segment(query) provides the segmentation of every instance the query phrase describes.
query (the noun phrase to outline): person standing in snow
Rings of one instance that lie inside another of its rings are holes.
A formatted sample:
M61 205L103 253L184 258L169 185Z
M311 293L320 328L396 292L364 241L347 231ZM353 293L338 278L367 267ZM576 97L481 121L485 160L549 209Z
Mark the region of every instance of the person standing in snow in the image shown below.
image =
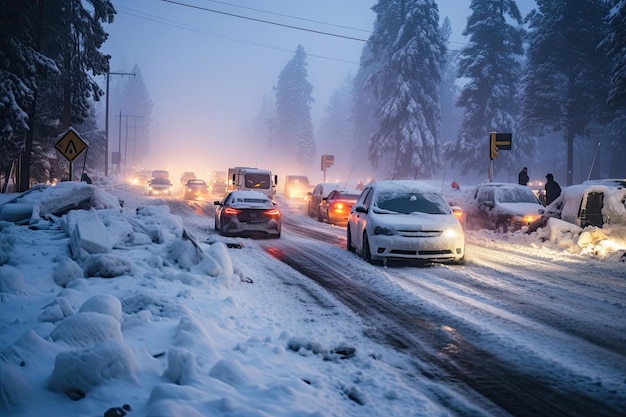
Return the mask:
M559 185L553 178L553 174L550 173L546 175L547 181L545 185L546 199L546 206L551 204L555 199L559 197L561 193L561 189Z
M527 167L525 167L519 172L518 177L518 183L521 185L527 186L527 185L529 181L529 177L527 171Z

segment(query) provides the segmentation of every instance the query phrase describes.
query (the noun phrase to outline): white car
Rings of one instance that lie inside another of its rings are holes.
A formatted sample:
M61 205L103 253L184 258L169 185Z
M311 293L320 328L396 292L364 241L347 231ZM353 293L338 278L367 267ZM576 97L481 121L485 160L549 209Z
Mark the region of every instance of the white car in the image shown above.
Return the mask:
M366 261L373 263L390 260L408 260L462 263L465 255L465 238L463 228L449 205L443 198L438 190L429 185L416 181L392 180L373 183L366 186L358 200L353 206L349 215L347 227L347 249L361 255Z

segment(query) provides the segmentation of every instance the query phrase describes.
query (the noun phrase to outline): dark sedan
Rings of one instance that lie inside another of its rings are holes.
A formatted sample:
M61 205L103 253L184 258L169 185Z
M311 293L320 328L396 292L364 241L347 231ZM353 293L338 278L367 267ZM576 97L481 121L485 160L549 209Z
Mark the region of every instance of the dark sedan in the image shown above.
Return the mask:
M228 236L247 236L251 237L260 235L279 238L281 234L281 213L273 201L263 193L258 191L251 191L237 190L227 194L223 200L213 202L217 207L215 214L215 228L221 235Z

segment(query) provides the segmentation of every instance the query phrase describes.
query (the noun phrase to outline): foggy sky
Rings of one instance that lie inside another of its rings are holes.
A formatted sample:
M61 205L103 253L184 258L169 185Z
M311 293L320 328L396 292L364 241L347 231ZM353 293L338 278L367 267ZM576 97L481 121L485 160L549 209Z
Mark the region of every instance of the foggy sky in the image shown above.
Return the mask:
M137 62L153 103L152 148L146 168L162 167L175 171L191 170L199 173L239 165L258 165L258 149L240 149L237 139L244 122L256 118L264 95L274 102L274 87L280 72L293 55L298 44L302 45L308 55L309 82L313 85L313 124L318 125L329 97L349 73L356 75L363 42L370 34L375 16L371 9L376 0L265 0L261 2L253 0L185 0L181 2L198 7L192 8L163 1L147 0L113 0L117 14L112 25L104 25L109 37L102 50L111 56L111 71L128 72ZM439 0L440 18L449 17L452 26L450 49L461 48L467 42L462 36L471 0ZM362 40L354 40L229 16L202 9L208 9ZM522 0L517 3L524 15L535 5L534 0ZM133 112L110 101L110 114ZM110 87L115 88L121 77L111 76ZM111 134L110 151L116 151L117 142ZM109 118L110 130L114 130L114 119Z

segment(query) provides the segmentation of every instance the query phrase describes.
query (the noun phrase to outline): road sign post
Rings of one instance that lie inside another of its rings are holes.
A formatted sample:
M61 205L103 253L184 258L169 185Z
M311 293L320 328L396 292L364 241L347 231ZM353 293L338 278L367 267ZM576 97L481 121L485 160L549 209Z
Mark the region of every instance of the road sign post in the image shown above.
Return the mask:
M499 150L511 150L512 146L512 133L505 133L489 132L489 151L490 161L488 173L489 182L493 182L494 163L494 159L498 157Z
M59 136L59 140L54 145L55 149L65 157L69 162L69 180L71 181L73 177L73 161L89 146L87 141L81 138L77 131L70 127L69 129Z
M321 158L321 169L324 173L324 176L323 181L326 182L326 169L334 164L334 155L328 155L324 154Z

